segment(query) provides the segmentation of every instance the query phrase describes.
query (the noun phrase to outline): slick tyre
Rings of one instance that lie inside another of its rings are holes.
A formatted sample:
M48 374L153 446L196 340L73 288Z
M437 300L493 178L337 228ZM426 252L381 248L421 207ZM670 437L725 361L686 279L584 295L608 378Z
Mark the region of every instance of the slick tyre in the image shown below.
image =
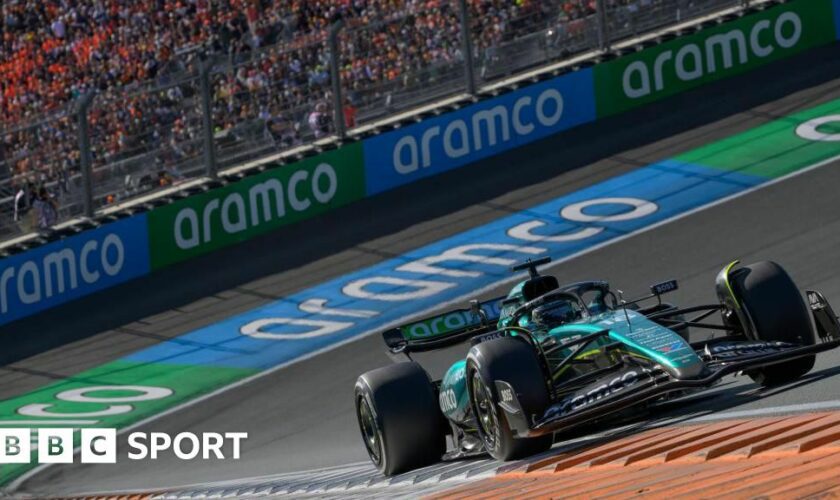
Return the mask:
M755 340L770 341L779 341L803 345L813 345L816 341L811 322L808 308L794 282L780 265L769 261L762 261L736 270L730 276L730 282L733 290L753 327ZM812 355L754 370L747 372L755 382L764 386L771 386L786 383L801 377L813 368L816 356Z
M439 462L446 449L446 427L432 383L428 375L417 363L403 362L370 371L360 376L355 384L355 406L361 434L370 459L384 475L389 476Z
M476 418L478 430L486 449L491 456L502 461L514 460L546 451L552 446L552 435L529 438L514 437L505 412L499 405L499 395L495 384L495 380L503 380L512 386L526 416L543 414L550 402L549 394L533 348L523 340L507 337L483 342L473 347L467 357L467 383L472 411Z

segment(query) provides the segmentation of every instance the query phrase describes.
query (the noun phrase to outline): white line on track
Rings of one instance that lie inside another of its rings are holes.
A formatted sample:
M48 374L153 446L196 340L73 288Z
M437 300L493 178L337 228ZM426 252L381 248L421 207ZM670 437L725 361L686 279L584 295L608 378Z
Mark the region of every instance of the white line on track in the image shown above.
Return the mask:
M840 400L832 400L816 402L755 409L751 410L733 411L709 414L685 420L686 423L704 422L733 419L776 415L792 413L801 413L822 411L840 409Z
M518 274L502 279L471 292L441 303L395 321L390 322L355 336L325 347L240 380L199 397L180 404L160 413L148 417L118 430L117 434L123 434L154 421L203 402L211 398L244 385L293 365L359 340L373 334L425 316L443 307L464 302L473 297L498 287L522 279ZM840 154L788 174L676 215L640 229L581 250L549 264L546 268L552 268L577 258L685 218L695 214L780 183L834 162L840 160ZM53 464L41 464L22 475L7 486L7 491L13 492L24 482ZM78 446L73 452L78 453Z

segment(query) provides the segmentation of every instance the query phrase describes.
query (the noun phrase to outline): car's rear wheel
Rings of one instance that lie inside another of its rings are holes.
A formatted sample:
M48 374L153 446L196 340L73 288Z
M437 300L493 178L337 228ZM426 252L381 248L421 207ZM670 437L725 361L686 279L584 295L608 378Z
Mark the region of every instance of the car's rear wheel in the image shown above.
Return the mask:
M550 399L536 355L531 347L521 340L513 338L501 338L480 343L471 349L467 358L467 380L471 407L476 419L478 430L486 449L490 455L499 460L511 460L525 457L548 450L552 444L552 435L529 438L515 437L505 412L499 405L500 398L494 381L501 380L511 385L526 417L536 414L541 416L549 405Z
M752 333L754 340L787 342L802 345L812 345L816 342L808 309L798 289L790 277L780 265L769 261L764 261L739 268L730 274L730 283L742 309L747 313L745 320L752 323L751 327L744 330ZM768 366L747 372L755 382L765 386L771 386L789 382L798 378L809 372L814 366L815 356L811 355L789 361Z
M441 458L446 448L446 430L445 421L440 411L434 388L427 373L416 363L407 362L395 364L367 372L358 378L355 388L355 403L358 422L366 450L373 464L384 474L388 476L437 463Z

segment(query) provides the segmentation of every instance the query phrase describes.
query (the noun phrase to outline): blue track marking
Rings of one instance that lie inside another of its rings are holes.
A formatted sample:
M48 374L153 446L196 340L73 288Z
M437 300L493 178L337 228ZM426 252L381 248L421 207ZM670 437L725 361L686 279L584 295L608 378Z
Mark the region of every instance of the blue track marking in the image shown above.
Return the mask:
M206 365L264 369L282 364L481 288L509 276L508 265L526 258L547 255L559 259L765 182L764 178L667 160L605 181L431 244L400 256L308 289L249 312L238 315L136 353L125 359L132 361ZM429 263L431 270L404 265L438 255L458 247L477 244L493 246L467 249L470 260L440 260ZM576 222L560 215L564 208L583 202L601 199L578 212ZM579 234L587 237L570 241L553 241L543 238L560 235ZM312 303L339 310L322 312L312 309ZM633 198L636 205L616 201L612 198ZM310 306L300 309L308 301Z

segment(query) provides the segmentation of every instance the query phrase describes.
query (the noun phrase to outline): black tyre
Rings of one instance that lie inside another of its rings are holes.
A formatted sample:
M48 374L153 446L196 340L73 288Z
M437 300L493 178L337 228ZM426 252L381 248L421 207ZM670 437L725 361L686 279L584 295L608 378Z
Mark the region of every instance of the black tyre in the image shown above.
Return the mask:
M811 323L809 311L797 287L782 267L774 262L764 261L738 269L729 276L732 288L747 316L746 320L752 323L752 328L745 328L756 340L788 342L803 345L813 345L816 341ZM747 372L755 382L765 386L770 386L786 383L796 379L809 372L814 366L815 356L811 355Z
M517 438L513 436L504 410L499 407L499 395L495 385L495 380L503 380L512 386L526 416L537 414L542 415L550 403L549 395L538 363L538 359L531 346L521 340L507 337L483 342L471 348L467 358L467 385L472 409L477 421L479 433L489 454L499 460L506 461L525 457L546 451L552 446L552 435L529 438Z
M446 449L446 427L432 383L428 375L417 363L407 362L391 365L370 371L360 376L355 386L355 405L361 433L368 453L373 463L384 475L389 476L439 462Z

